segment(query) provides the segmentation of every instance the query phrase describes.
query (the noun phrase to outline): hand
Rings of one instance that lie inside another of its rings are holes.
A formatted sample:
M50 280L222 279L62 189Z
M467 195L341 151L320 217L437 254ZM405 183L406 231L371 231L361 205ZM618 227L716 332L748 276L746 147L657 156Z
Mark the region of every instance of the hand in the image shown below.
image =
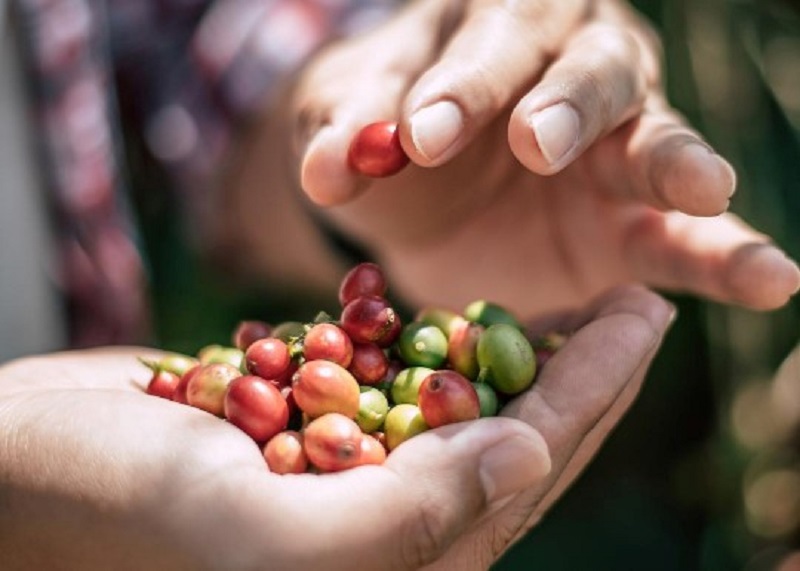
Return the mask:
M0 485L4 506L0 513L0 544L5 570L60 567L96 569L416 569L427 563L445 569L485 569L545 511L579 473L630 404L671 319L672 310L662 299L640 288L619 289L578 314L560 316L538 326L575 331L557 355L550 360L533 388L511 403L500 417L429 430L399 446L382 466L361 467L337 474L280 476L269 473L258 447L237 428L202 411L144 394L141 386L149 375L134 357L151 353L144 349L82 351L20 360L0 367Z
M617 284L636 281L759 309L779 308L800 286L800 270L762 235L725 211L736 184L733 170L667 105L661 85L658 47L649 26L617 0L516 2L419 0L383 27L324 50L303 73L293 94L296 136L299 140L298 177L306 193L342 231L369 247L390 275L391 282L412 304L461 306L478 297L489 297L525 315L578 304ZM401 142L414 163L397 176L374 181L359 177L347 167L347 149L356 132L371 121L399 119ZM265 154L255 151L252 160L263 160Z

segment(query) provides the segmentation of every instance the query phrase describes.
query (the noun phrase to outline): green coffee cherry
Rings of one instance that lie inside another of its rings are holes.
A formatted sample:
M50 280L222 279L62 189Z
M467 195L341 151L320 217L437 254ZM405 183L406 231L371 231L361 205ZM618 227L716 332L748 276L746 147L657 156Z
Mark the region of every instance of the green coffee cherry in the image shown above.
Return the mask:
M447 356L448 340L442 330L435 326L420 322L411 322L403 328L396 345L399 355L407 365L426 367L434 369L439 368L444 362Z
M386 397L378 388L361 386L360 389L360 399L359 410L355 420L363 432L369 434L381 429L383 425L389 409L388 401Z
M400 404L390 408L384 423L384 432L387 446L390 451L394 449L405 441L429 429L422 416L422 414L418 406L410 404Z
M419 388L423 380L430 374L434 372L433 369L425 367L409 367L401 371L396 377L391 387L391 393L392 399L395 404L411 404L416 405L418 401Z
M509 311L503 307L495 303L484 300L476 300L468 305L463 312L463 316L470 321L478 323L486 327L496 324L501 323L509 325L521 330L522 326L515 316Z
M481 336L477 345L477 357L481 372L478 379L488 382L498 392L510 395L517 394L527 389L533 383L536 371L536 359L530 343L520 330L510 325L499 323L488 327Z
M489 417L497 415L499 408L499 400L496 392L490 385L484 382L473 382L472 384L478 395L480 407L480 417Z

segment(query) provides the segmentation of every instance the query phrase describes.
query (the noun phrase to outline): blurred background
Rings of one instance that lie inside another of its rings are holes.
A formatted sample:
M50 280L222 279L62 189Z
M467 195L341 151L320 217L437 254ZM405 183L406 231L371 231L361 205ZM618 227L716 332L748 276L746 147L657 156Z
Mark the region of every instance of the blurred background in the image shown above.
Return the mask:
M699 301L690 297L672 296L680 315L653 366L641 397L592 465L546 519L496 565L497 570L535 569L558 570L800 570L800 355L777 370L800 340L800 299L777 312L761 314ZM771 235L795 259L800 258L800 3L787 0L640 0L633 3L661 33L664 47L667 86L670 100L736 168L740 181L731 209ZM274 322L314 315L318 309L336 310L335 299L297 298L278 288L248 289L203 263L184 238L199 229L186 228L175 196L159 191L169 184L137 133L124 131L133 207L142 225L140 240L149 255L147 270L153 289L155 344L171 350L192 353L209 343L225 343L238 320L259 318ZM0 273L0 288L17 292L17 299L35 295L19 272L14 282L8 265ZM0 249L25 235L12 218L0 220ZM0 362L9 357L24 338L18 327L16 336L1 338ZM39 320L40 326L53 332L52 348L64 342L55 324ZM2 205L13 195L0 192L0 213L12 210ZM15 158L2 168L22 164Z

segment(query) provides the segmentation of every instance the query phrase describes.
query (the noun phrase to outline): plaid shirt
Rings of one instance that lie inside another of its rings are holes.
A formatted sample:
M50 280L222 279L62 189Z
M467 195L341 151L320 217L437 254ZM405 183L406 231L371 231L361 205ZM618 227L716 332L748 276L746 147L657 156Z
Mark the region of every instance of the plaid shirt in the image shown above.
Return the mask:
M145 341L149 330L145 272L130 214L124 173L121 125L139 130L153 156L164 164L180 193L202 193L208 189L242 118L263 106L281 77L298 66L321 43L334 36L348 33L386 17L398 0L15 0L12 5L27 61L45 187L54 209L60 266L55 273L67 303L71 345L76 347ZM120 117L116 96L122 89L133 94L136 107L129 116Z

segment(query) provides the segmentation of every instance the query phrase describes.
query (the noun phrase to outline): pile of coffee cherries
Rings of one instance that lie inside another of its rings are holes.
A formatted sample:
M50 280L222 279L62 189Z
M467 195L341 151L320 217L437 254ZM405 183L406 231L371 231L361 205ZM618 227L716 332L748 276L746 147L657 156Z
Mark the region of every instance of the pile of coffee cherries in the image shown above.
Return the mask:
M338 320L323 313L310 322L286 322L273 326L261 321L243 321L234 329L231 346L213 345L201 349L195 358L170 352L156 362L141 359L153 372L145 392L204 410L227 420L250 436L262 449L268 467L273 473L335 472L366 464L381 464L392 450L408 439L431 428L496 415L503 402L531 386L541 365L565 342L563 336L552 334L530 343L516 318L501 306L483 300L470 303L461 313L441 308L423 309L406 325L386 298L386 278L377 264L363 263L351 269L340 283L339 300L342 309Z

